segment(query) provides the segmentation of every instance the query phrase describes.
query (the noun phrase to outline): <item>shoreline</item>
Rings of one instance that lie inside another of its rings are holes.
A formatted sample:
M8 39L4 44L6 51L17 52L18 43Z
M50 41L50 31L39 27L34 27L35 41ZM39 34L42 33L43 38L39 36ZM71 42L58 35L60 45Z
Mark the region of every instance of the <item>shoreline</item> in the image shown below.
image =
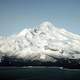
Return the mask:
M31 68L36 69L42 68L45 69L49 68L47 69L52 69L53 67L53 69L66 70L80 70L80 69L76 69L75 67L75 69L71 69L62 67L54 67L50 66L52 67L48 66L50 67L44 66L28 66L18 67L12 66L14 67L10 66L12 67L8 66L1 66L0 69L1 70L5 69L3 70L8 69L33 69Z

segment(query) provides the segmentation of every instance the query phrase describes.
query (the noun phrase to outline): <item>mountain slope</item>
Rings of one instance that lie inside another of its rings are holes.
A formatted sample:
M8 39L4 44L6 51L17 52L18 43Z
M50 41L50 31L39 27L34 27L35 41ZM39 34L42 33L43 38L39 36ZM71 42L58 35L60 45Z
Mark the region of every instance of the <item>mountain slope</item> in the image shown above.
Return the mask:
M37 27L38 28L26 29L22 30L20 33L13 35L15 36L4 37L0 37L0 57L4 56L5 55L12 56L16 56L18 58L30 59L35 60L35 59L47 61L47 60L54 61L55 61L55 58L64 58L75 59L80 58L80 36L76 34L74 34L62 28L60 29L61 28L56 28L54 25L49 22L44 22Z

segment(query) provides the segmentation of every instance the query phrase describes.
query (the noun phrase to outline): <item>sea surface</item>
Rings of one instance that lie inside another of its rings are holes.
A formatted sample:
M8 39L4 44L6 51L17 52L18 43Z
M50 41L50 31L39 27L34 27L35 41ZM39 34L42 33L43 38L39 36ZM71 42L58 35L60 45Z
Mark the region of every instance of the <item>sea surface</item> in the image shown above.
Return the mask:
M55 67L34 67L28 66L30 67L0 67L0 80L80 80L80 69L66 69Z

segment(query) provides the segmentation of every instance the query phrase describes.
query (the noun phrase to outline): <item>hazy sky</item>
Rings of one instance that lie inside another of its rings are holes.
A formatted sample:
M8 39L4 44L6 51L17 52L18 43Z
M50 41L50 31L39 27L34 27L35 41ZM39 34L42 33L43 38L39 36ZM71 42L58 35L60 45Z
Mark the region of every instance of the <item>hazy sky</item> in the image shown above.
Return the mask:
M80 0L0 0L0 35L10 35L14 33L18 32L25 28L31 26L29 27L33 27L45 21L49 21L51 22L58 27L62 27L67 29L68 30L73 32L76 33L80 34Z

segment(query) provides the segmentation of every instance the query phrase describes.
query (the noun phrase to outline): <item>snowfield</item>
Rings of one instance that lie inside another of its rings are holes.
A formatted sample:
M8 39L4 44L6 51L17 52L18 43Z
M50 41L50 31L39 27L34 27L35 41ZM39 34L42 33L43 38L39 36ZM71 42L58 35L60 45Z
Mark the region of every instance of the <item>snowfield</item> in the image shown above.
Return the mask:
M52 23L48 22L44 22L35 28L31 28L27 29L27 28L18 33L8 37L2 37L1 35L0 40L0 59L3 56L7 55L8 56L16 56L18 58L30 59L34 60L38 59L36 60L52 61L56 61L55 58L63 58L76 59L80 58L80 36L76 34L74 34L62 28L58 28L53 25Z

